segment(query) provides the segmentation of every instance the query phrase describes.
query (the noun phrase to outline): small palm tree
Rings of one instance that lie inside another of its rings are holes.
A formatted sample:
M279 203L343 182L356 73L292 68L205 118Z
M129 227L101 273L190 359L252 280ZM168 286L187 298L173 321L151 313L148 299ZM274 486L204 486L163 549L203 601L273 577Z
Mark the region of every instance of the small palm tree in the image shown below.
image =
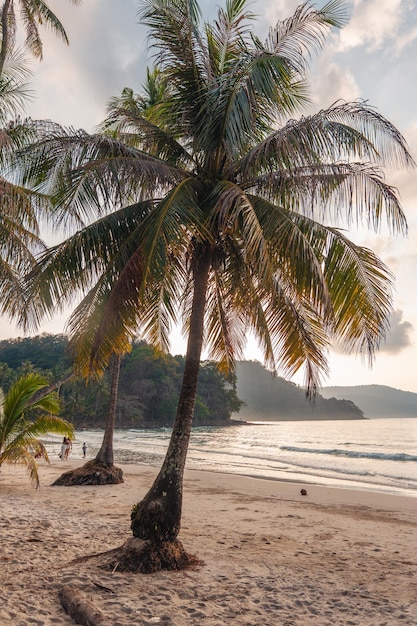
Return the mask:
M36 373L31 373L17 380L0 403L0 468L3 463L20 464L27 466L31 480L38 488L40 484L36 459L42 458L49 462L47 451L39 437L52 432L73 438L73 426L68 422L56 416L60 406L59 398L55 391L51 391L45 378ZM31 418L26 416L29 411L38 416Z

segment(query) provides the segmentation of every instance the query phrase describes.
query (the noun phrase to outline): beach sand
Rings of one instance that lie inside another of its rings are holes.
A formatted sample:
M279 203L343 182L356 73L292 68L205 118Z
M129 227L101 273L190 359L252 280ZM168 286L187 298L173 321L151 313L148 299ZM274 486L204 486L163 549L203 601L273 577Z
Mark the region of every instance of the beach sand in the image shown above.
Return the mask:
M233 475L190 470L186 472L182 529L179 537L188 551L204 562L196 568L180 572L161 572L149 575L114 572L100 568L100 558L90 556L119 546L130 537L129 516L131 507L145 494L157 472L158 467L123 465L125 484L114 486L84 487L51 487L51 483L64 471L82 464L80 460L40 463L41 488L37 490L31 487L24 469L3 465L0 471L0 568L0 626L54 626L75 624L62 607L58 596L62 587L71 586L104 615L103 626L117 626L159 624L174 626L334 626L339 625L388 626L417 624L417 499L377 493L257 479Z

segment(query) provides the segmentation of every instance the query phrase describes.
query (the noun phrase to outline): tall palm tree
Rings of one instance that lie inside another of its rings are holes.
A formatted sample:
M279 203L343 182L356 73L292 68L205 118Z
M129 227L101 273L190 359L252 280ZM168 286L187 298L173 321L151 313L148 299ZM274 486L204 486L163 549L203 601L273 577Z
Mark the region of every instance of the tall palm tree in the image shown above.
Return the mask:
M18 379L2 399L0 403L0 468L3 463L21 464L27 467L32 482L38 488L40 483L36 458L42 458L49 462L47 451L40 437L52 432L73 437L73 428L71 424L56 416L60 407L59 399L55 391L49 390L47 380L37 373L31 373ZM29 410L36 413L43 412L32 419L25 416Z
M68 39L64 27L58 18L43 0L4 0L1 10L0 69L0 77L2 74L5 61L10 50L14 48L18 21L16 17L15 8L19 5L20 17L26 32L25 46L37 59L42 59L43 53L43 48L41 38L39 32L39 26L42 25L49 28L66 43L68 44ZM80 4L81 0L69 0L74 4Z
M22 180L53 196L56 218L67 225L69 217L91 222L41 257L28 282L36 319L70 302L79 289L89 294L84 303L90 313L106 307L89 361L91 369L105 367L114 349L138 328L148 340L166 350L170 328L181 310L188 341L183 382L170 443L161 470L146 496L132 511L133 536L147 541L133 565L145 571L154 567L181 567L188 558L177 539L181 522L183 475L192 423L202 345L225 371L233 371L235 360L241 357L248 330L256 334L267 364L289 377L304 366L307 390L313 395L327 369L327 350L334 339L372 359L389 326L392 275L375 253L350 241L343 231L331 225L333 218L349 223L364 219L369 227L377 229L385 219L394 232L405 233L407 226L396 191L384 181L383 166L413 166L405 141L397 129L366 102L337 102L315 114L294 119L294 115L308 100L307 73L310 54L320 48L332 27L341 27L345 20L343 0L330 0L320 11L304 2L290 18L275 25L264 45L252 32L244 0L228 0L213 24L203 24L196 0L141 0L140 16L157 51L158 78L163 95L143 114L140 97L127 90L112 103L103 131L93 135L59 129L20 155ZM129 554L125 566L133 564Z

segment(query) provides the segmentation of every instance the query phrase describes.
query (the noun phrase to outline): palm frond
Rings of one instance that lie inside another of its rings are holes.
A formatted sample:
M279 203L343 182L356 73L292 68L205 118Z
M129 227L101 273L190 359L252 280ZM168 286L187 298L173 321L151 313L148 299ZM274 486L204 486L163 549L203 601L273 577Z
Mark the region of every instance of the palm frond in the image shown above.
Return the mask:
M36 488L39 488L40 484L37 462L32 451L24 446L14 446L9 448L0 454L0 467L2 463L18 464L26 466L29 476L30 481L34 484Z
M340 102L311 116L289 121L284 127L272 133L247 153L241 163L239 173L243 180L253 178L257 175L278 169L282 170L309 165L315 165L352 159L385 166L404 167L413 167L414 163L404 138L395 127L372 107L362 100L349 103Z
M393 233L407 234L407 222L399 200L397 190L386 183L381 170L367 163L332 163L278 171L270 175L261 176L252 186L262 195L285 206L287 210L296 211L322 219L345 220L348 225L365 222L369 228L378 231L384 221Z
M160 192L165 188L182 179L185 175L182 170L148 154L125 145L121 142L108 136L98 135L90 135L83 131L53 129L43 140L32 146L19 152L14 165L21 173L21 184L51 195L56 208L52 217L57 225L65 225L70 219L81 227L93 217L118 207L123 203L138 200L146 189L149 198L156 191Z
M345 235L334 229L329 229L324 274L331 296L335 318L334 332L337 339L346 349L368 356L371 363L378 348L388 330L390 317L392 313L392 287L393 275L381 260L370 250L352 243Z
M267 44L269 49L273 52L288 58L299 73L304 73L308 66L308 62L313 53L320 51L331 28L341 28L348 22L348 15L345 0L331 0L321 9L315 9L313 3L305 2L299 5L292 16L285 20L278 22L276 26L270 30Z

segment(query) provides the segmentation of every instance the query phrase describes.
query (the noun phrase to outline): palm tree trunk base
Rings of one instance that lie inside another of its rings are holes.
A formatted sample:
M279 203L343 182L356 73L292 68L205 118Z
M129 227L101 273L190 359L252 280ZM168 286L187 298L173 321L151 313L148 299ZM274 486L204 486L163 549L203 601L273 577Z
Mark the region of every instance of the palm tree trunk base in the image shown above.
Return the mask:
M179 540L160 542L151 542L132 537L125 542L119 549L112 550L110 562L106 563L106 568L116 571L147 574L163 570L182 570L203 564L196 556L188 554Z
M131 515L131 528L134 537L155 544L170 543L174 543L179 533L180 529L182 501L181 492L181 485L178 486L174 479L163 473L158 476L151 488L142 500L132 508Z
M91 485L96 485L119 484L124 482L123 477L123 471L113 465L109 465L92 460L81 467L75 469L64 473L52 483L52 486L68 486Z

